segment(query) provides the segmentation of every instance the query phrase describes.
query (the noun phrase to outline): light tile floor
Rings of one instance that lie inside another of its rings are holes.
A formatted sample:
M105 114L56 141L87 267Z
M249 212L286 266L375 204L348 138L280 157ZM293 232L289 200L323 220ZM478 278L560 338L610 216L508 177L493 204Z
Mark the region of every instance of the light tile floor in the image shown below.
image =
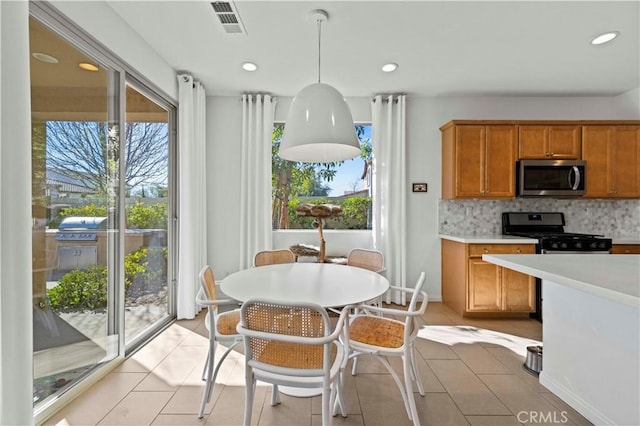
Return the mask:
M538 383L538 379L522 369L527 346L540 343L542 330L540 323L530 319L478 320L463 319L441 303L430 303L425 314L425 325L420 331L417 345L419 369L427 393L424 398L415 393L421 425L478 425L559 424L590 425L586 419ZM44 424L53 425L241 425L242 421L244 390L242 351L234 351L224 363L203 419L198 419L197 414L204 386L200 378L208 344L203 312L194 320L177 321L89 390L60 411ZM345 386L349 417L333 417L333 425L410 425L400 395L391 377L378 362L372 359L361 358L358 376L347 374ZM321 425L320 397L299 398L282 395L282 404L276 407L270 405L271 386L258 385L251 424L258 425ZM394 361L393 365L400 370L401 364Z

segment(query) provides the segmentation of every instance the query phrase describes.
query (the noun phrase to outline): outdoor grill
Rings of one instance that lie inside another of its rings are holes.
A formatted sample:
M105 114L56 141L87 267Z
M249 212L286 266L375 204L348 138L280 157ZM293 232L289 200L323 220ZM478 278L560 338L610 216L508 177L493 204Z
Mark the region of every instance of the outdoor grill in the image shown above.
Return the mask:
M64 271L83 268L100 263L104 265L105 259L107 221L107 217L68 217L61 222L56 233L55 237L57 244L57 270Z
M97 241L97 230L106 230L107 224L107 217L67 217L60 223L56 237L57 241L71 241L75 242L80 241Z

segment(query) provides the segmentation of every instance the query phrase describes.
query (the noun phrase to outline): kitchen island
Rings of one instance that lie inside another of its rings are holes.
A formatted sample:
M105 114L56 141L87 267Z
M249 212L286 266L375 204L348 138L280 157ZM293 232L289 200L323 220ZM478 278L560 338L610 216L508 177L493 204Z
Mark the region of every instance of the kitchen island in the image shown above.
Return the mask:
M543 362L539 382L595 424L640 425L640 409L638 403L640 399L640 255L563 254L559 255L483 255L484 261L542 278L543 320Z

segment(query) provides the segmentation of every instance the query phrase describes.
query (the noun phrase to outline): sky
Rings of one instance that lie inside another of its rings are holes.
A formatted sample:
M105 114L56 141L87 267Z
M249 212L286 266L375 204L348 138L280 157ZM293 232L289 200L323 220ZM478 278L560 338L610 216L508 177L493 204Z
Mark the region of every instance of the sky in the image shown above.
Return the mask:
M344 161L343 164L339 167L335 177L332 181L326 183L332 188L328 195L333 196L343 195L345 191L353 191L353 187L354 181L359 180L362 175L364 167L364 161L360 157ZM365 132L361 139L371 139L371 126L364 126ZM362 189L363 182L361 180L356 190Z

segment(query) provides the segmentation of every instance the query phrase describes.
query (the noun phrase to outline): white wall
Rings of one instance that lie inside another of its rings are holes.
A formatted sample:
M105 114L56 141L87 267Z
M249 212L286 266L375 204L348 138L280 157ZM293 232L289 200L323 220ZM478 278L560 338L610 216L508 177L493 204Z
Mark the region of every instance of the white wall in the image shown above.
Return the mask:
M407 202L408 240L408 277L417 277L421 270L427 273L426 289L432 300L441 300L440 260L440 241L438 237L438 203L441 193L441 141L439 127L452 119L639 119L640 107L631 101L638 91L616 97L577 97L449 98L424 98L410 97L407 102L407 162L409 182L425 182L429 184L427 193L409 193ZM209 97L207 101L207 160L212 166L207 178L209 191L209 262L216 270L218 279L238 269L238 206L241 123L241 103L239 98ZM294 242L317 241L317 233L313 230L299 235L288 230L286 235L275 235L274 242L276 248L287 247ZM335 249L347 253L349 248L367 244L368 239L335 238L329 234L326 239L329 253ZM355 121L370 121L369 98L349 99ZM276 120L285 120L290 98L278 99Z
M0 131L0 322L0 425L32 424L33 420L32 300L31 253L31 132L29 86L28 4L24 2L0 2L0 65Z

